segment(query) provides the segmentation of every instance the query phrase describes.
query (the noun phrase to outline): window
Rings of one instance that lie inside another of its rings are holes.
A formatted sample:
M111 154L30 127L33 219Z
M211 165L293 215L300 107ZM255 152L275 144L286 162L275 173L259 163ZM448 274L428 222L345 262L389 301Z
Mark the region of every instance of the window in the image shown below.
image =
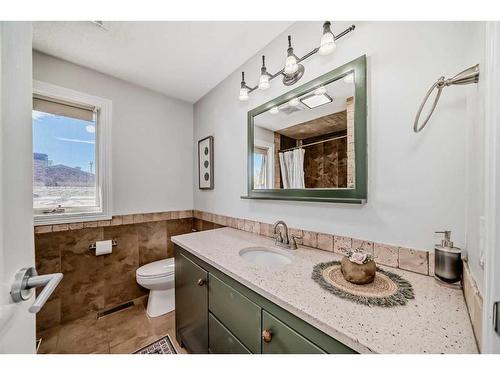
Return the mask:
M255 143L253 158L254 166L254 189L273 189L274 180L274 144L261 140L256 140Z
M268 180L267 176L268 154L268 150L264 148L259 147L255 147L254 150L254 189L266 189L267 185L267 180Z
M109 164L109 140L111 103L107 100L95 97L41 82L35 81L34 86L32 119L33 135L33 205L36 223L59 223L109 218L110 207L108 199L110 169Z

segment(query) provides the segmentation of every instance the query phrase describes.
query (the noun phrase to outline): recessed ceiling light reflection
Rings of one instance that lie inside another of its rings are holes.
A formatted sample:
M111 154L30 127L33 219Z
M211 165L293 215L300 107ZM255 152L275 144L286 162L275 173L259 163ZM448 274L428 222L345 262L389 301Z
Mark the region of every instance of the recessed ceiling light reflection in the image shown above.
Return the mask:
M322 95L326 93L326 88L323 86L321 86L317 88L314 92L315 95Z
M350 84L354 82L354 75L355 74L351 73L347 75L343 78L344 82Z
M270 113L273 114L277 114L279 113L279 109L276 105L274 108L273 106L270 110Z

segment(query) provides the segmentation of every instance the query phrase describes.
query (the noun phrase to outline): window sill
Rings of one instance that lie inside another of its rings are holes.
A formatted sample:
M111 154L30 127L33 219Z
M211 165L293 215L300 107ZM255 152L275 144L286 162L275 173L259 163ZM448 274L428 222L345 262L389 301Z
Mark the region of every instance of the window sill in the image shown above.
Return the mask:
M90 212L86 213L73 213L51 214L40 214L34 215L34 225L37 226L43 225L64 224L80 222L84 222L104 220L111 220L112 216L106 213L98 212Z

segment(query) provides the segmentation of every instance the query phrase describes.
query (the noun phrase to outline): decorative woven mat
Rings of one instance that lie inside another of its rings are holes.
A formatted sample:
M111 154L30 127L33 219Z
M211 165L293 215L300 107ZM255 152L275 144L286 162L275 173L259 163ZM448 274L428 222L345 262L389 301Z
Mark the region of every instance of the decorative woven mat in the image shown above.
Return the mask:
M173 344L169 335L168 335L140 349L132 354L178 354Z
M336 261L316 264L313 269L312 278L324 289L342 298L350 300L360 304L371 306L391 307L406 304L408 299L414 299L414 294L413 289L411 284L400 276L394 273L383 270L377 267L377 271L373 282L365 285L359 285L348 282L343 276L341 270L340 262Z

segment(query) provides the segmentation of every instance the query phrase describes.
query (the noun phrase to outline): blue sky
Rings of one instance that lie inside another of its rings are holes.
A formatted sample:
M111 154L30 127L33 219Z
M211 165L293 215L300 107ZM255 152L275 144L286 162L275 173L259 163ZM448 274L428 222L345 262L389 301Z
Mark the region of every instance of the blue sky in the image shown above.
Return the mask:
M54 165L61 164L71 167L79 167L85 171L89 172L89 161L94 162L93 170L95 171L95 123L77 119L49 114L41 112L33 111L32 121L33 127L33 151L37 153L43 153L48 155L49 160L52 160Z

